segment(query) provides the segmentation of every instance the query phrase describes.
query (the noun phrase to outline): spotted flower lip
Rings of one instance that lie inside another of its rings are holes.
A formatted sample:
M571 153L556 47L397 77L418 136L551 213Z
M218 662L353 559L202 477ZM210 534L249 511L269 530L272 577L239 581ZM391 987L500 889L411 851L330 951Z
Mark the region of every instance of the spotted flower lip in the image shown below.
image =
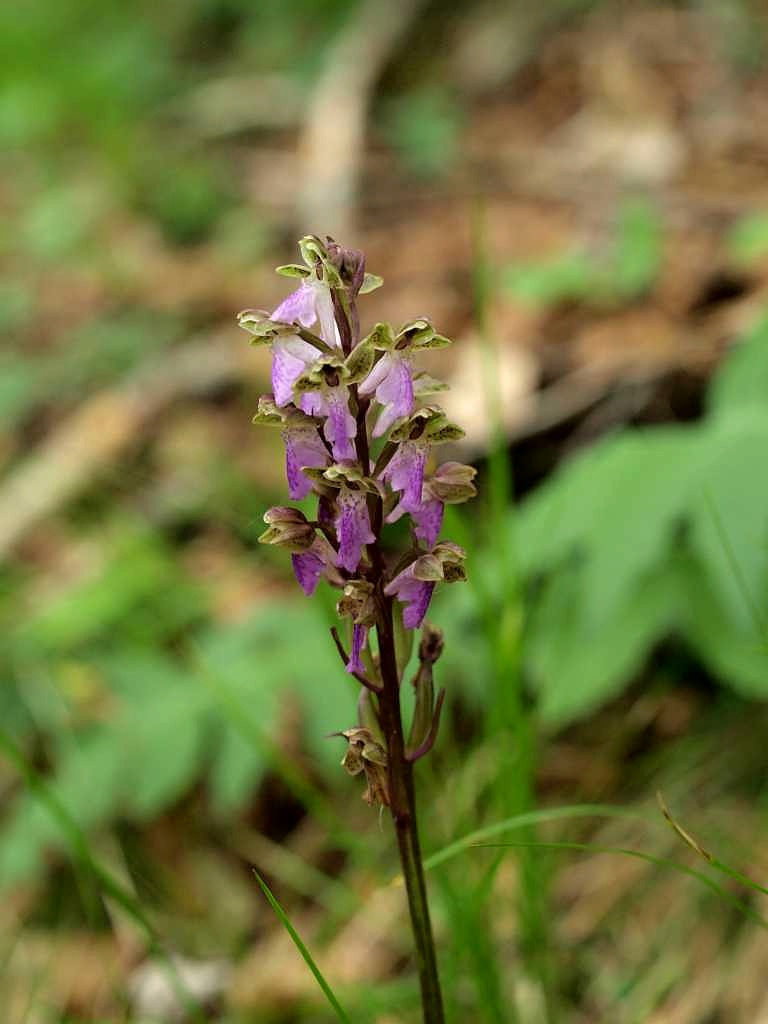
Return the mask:
M316 589L321 578L324 577L336 585L341 585L343 581L335 567L335 552L330 544L324 536L317 534L311 546L307 550L300 553L293 554L291 558L295 576L306 596L312 596Z
M351 674L359 673L364 675L365 667L361 660L362 649L366 646L367 641L368 627L361 624L354 624L353 628L352 645L348 662L346 666L347 672Z
M414 525L414 532L416 537L424 542L430 548L436 543L442 526L444 515L444 505L442 501L430 498L421 502L416 506L406 509L401 500L386 517L385 521L390 524L396 522L405 514L409 514Z
M388 482L393 490L401 492L400 503L404 512L411 512L421 505L424 475L429 446L424 441L403 441L389 462L381 472L381 479Z
M326 467L331 460L326 447L319 435L316 426L310 422L293 424L289 421L282 433L286 456L286 474L290 497L294 500L301 500L311 492L313 484L311 479L305 474L304 469Z
M317 359L318 353L315 348L295 335L279 337L274 340L272 347L272 358L271 379L273 392L276 404L281 408L293 401L295 383Z
M375 393L376 399L383 407L372 432L372 437L381 437L398 420L411 414L414 407L414 389L412 371L412 361L408 352L386 351L358 387L359 394L367 396Z
M414 530L416 537L423 541L430 548L436 543L442 527L444 512L444 506L441 501L433 499L422 503L418 509L411 510L410 514L414 523Z
M405 605L403 612L403 625L408 629L417 629L421 624L426 614L436 583L441 581L456 582L466 578L462 564L466 554L460 546L452 542L447 541L436 545L432 550L418 557L385 586L384 593L389 596L394 596Z
M299 406L303 412L310 416L324 419L323 434L331 447L334 459L339 462L354 461L356 454L353 442L357 433L357 423L349 410L345 388L341 385L335 386L319 385L316 390L303 392L299 398Z
M400 500L386 518L386 522L393 523L407 513L413 519L415 536L431 547L436 541L442 526L444 508L442 501L431 498L424 500L424 475L426 462L430 446L427 440L418 439L405 441L400 444L395 454L381 473L382 480L388 481L392 489L400 492Z
M405 605L403 612L403 624L406 629L416 629L420 627L428 609L435 586L435 581L427 581L418 579L414 574L414 567L417 563L412 563L392 580L383 590L386 595L395 597Z
M376 538L372 531L368 512L366 492L353 489L343 486L337 499L338 513L336 519L336 528L339 547L337 564L351 573L356 572L360 563L363 547L374 542Z

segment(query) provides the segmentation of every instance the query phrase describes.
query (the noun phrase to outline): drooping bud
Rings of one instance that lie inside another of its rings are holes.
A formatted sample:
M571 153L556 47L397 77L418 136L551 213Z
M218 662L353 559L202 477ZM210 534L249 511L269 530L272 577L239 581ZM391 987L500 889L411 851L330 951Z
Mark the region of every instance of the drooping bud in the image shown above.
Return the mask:
M349 617L353 623L352 634L352 644L349 659L347 663L347 671L353 674L366 672L361 660L362 652L367 643L368 630L376 621L377 610L373 585L366 580L355 579L349 581L344 588L344 595L337 604L338 614L342 617Z
M424 482L424 498L432 498L447 504L456 504L465 502L476 496L477 491L473 481L478 471L473 467L456 462L445 462Z
M387 775L387 754L385 748L377 742L370 730L364 727L356 727L339 733L348 741L348 748L341 763L342 767L352 776L365 772L367 786L362 798L370 805L377 803L388 807L390 803Z
M337 604L337 611L341 617L350 617L354 623L369 626L375 624L377 609L374 594L374 587L370 582L360 579L352 579L345 584L343 596Z
M428 623L423 626L419 648L419 661L423 664L434 665L442 654L444 646L444 640L442 630L431 624Z
M360 250L345 248L331 238L327 236L325 246L328 259L338 272L342 282L349 287L350 294L354 297L360 292L365 278L365 256Z
M451 542L442 542L434 547L432 551L418 557L388 583L384 589L384 593L389 596L394 596L405 605L403 612L403 625L409 629L414 629L420 626L426 614L436 582L455 582L465 580L466 576L462 563L465 557L463 549Z
M312 544L316 536L315 529L307 520L302 511L291 507L279 506L269 509L262 518L269 528L257 538L260 543L278 546L295 553L306 551Z

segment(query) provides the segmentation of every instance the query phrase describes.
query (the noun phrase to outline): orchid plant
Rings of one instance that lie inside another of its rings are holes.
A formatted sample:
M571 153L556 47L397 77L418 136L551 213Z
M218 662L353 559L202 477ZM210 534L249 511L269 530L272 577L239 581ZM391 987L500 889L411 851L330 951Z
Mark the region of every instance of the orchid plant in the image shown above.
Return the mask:
M339 733L348 743L342 766L366 779L365 800L390 809L398 841L416 947L425 1022L443 1022L442 1002L418 834L412 765L431 750L437 735L444 691L435 696L432 669L443 648L441 632L424 621L437 583L465 580L464 551L450 540L439 540L445 503L462 503L475 495L474 468L452 461L433 467L433 450L443 443L458 440L464 433L428 398L446 387L413 366L418 353L450 344L423 316L395 328L380 322L361 337L358 298L383 284L381 278L366 272L363 253L308 235L299 244L304 263L277 267L277 273L299 280L298 287L271 313L249 309L238 314L239 325L252 335L254 343L269 345L272 353L272 394L260 398L254 422L280 426L285 447L288 494L296 502L314 494L318 507L313 520L297 507L279 506L265 512L266 529L259 541L289 550L297 581L309 597L322 579L342 592L336 609L348 628L346 645L336 627L331 632L347 671L361 684L357 724ZM416 701L407 739L401 715L400 690L416 630L421 629L417 670L412 681ZM411 538L402 550L387 545L386 526L409 516Z

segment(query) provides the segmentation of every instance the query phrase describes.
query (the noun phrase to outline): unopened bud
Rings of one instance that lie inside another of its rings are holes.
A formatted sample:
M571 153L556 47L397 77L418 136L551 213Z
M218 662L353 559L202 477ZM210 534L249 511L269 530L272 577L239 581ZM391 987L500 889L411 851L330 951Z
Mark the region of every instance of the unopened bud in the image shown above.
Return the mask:
M304 513L292 507L278 506L270 509L265 513L263 519L269 528L258 537L259 543L274 545L285 548L294 553L305 551L311 546L315 538L315 529L306 519Z
M473 481L477 471L474 467L455 462L446 462L439 467L432 476L426 481L424 486L428 496L449 504L462 503L476 496L477 491Z
M363 797L370 806L377 803L387 807L390 801L388 791L387 768L387 754L385 749L374 737L371 731L364 727L357 727L339 733L348 741L348 748L341 763L344 768L349 774L354 776L364 772L367 784Z
M337 603L337 610L340 616L351 618L355 624L371 626L375 621L377 612L373 586L369 581L355 579L350 581L345 585L343 597Z
M419 660L424 663L433 664L439 659L442 653L444 645L443 633L440 629L429 623L425 623L422 629L419 651Z

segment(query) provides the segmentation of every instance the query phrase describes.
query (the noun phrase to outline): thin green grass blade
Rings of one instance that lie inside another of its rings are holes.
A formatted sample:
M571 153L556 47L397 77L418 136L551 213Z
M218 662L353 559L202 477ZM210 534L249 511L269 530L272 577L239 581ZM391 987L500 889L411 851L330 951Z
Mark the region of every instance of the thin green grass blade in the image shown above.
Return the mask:
M145 935L148 952L161 963L167 974L175 993L184 1007L185 1011L201 1024L204 1019L199 1004L185 987L173 961L161 944L159 935L136 899L92 854L86 836L78 824L50 786L28 763L22 752L4 730L0 729L0 748L14 765L31 792L57 824L76 863L96 880L104 895L108 896L124 910Z
M474 844L475 848L516 848L520 846L553 850L614 854L627 856L642 860L657 866L668 868L693 878L712 891L754 923L768 931L768 920L744 902L731 894L706 874L672 860L629 848L605 846L595 844L563 841L557 842L515 843L492 844L480 843Z
M288 933L301 956L311 971L329 1003L339 1019L344 1024L352 1024L350 1019L338 1001L333 991L320 970L311 954L292 924L285 911L264 880L254 868L253 870L258 883L265 897Z
M516 829L523 829L532 825L569 818L590 817L612 817L644 820L643 816L626 808L595 804L582 804L549 808L519 814L476 830L457 840L426 858L424 862L424 870L429 870L449 860L483 841Z
M662 813L665 819L677 836L699 856L707 862L714 869L738 882L746 887L768 897L768 888L757 882L721 861L702 846L673 816L660 792L657 792L657 799Z

